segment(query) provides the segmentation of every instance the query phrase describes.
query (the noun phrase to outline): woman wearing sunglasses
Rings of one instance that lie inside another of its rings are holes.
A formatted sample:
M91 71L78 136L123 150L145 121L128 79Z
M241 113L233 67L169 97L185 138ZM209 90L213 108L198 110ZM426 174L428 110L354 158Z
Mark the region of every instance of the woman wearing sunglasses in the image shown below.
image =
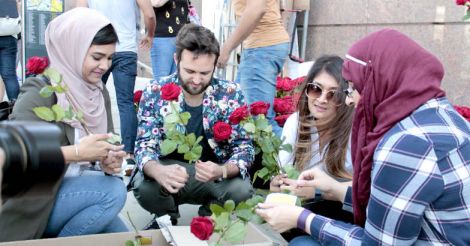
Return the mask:
M315 63L310 70L305 81L301 86L302 90L297 106L297 111L288 118L283 128L282 137L285 138L284 142L293 145L293 152L280 151L279 156L282 166L293 165L299 172L315 168L319 177L329 183L335 183L339 186L347 187L351 184L352 172L352 165L349 142L354 107L345 104L346 93L342 92L348 89L348 83L341 77L341 71L343 60L337 56L321 56ZM323 194L318 188L308 187L300 187L296 184L297 180L286 179L285 175L279 175L272 179L270 186L271 191L290 190L296 195L304 200L304 206L317 213L352 223L352 213L343 210L344 194L332 195L327 192Z

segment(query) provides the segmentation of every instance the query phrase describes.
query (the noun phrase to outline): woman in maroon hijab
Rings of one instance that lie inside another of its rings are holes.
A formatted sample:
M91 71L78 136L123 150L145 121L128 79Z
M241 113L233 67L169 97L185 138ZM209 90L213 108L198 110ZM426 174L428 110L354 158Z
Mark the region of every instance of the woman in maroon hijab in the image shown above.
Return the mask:
M470 245L470 150L470 124L458 114L446 98L440 86L444 73L443 66L437 58L408 37L396 30L385 29L373 33L355 43L348 51L343 67L343 77L350 82L347 103L355 103L356 109L352 132L352 154L354 171L352 197L356 225L349 225L320 216L299 208L295 214L284 215L282 206L263 207L263 210L270 210L268 221L275 220L284 227L271 223L276 228L285 228L296 225L294 219L282 220L286 217L297 218L297 227L305 230L312 236L293 239L292 245L318 244L347 245L373 244L388 245L435 244ZM303 177L312 177L304 172Z

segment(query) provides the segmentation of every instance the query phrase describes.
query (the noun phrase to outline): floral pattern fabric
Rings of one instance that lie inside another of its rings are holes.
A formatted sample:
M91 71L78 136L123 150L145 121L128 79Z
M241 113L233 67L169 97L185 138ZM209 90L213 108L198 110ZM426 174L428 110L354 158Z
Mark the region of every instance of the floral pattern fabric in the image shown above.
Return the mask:
M248 171L254 159L254 148L252 143L252 139L246 131L239 125L232 125L232 131L229 139L221 142L215 141L213 132L214 126L217 122L224 122L229 123L229 117L234 110L246 104L242 93L238 84L224 80L213 78L211 84L205 91L202 104L203 124L205 136L218 159L220 163L229 163L237 165L243 178L248 177ZM163 126L164 118L171 111L169 102L161 98L161 92L160 88L164 85L172 82L181 85L177 76L178 75L174 74L156 81L151 82L146 88L141 99L138 114L138 126L135 153L135 157L141 171L146 163L151 160L158 160L161 156L159 147L165 136L165 130ZM182 91L178 98L176 109L181 112L184 108L184 95ZM185 134L185 126L177 126L177 130Z

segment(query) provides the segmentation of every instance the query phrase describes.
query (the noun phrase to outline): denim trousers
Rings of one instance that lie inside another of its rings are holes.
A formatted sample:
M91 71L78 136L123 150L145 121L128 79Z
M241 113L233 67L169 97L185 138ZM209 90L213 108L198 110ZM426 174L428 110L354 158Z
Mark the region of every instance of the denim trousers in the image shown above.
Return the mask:
M113 57L112 64L108 72L103 75L102 79L105 84L111 72L113 76L117 102L120 118L120 123L122 143L124 144L124 150L128 153L134 153L134 149L137 130L137 115L133 101L135 82L137 74L137 54L134 52L116 52Z
M273 109L274 99L276 92L276 78L281 71L289 51L289 43L283 43L281 44L256 48L252 48L244 49L241 55L241 59L236 81L240 83L241 88L246 98L248 104L258 101L263 101L271 104L267 116L268 119L273 128L273 132L280 137L282 132L282 128L277 123L274 119L275 115Z
M321 244L310 236L300 236L295 238L291 241L290 241L288 245L291 246L320 246Z
M126 224L120 219L118 215L125 203L127 196L127 192L124 184L119 178L111 176L77 176L73 177L65 177L59 189L54 206L49 218L45 233L45 237L58 237L104 233L121 232L128 231Z
M156 81L161 77L166 76L173 74L176 70L176 65L174 61L174 56L176 49L176 44L175 46L176 37L163 37L161 38L154 38L152 47L150 51L151 62L152 66L153 77Z
M0 36L0 76L2 77L5 87L8 98L11 101L16 100L18 96L19 92L19 83L17 78L16 69L17 45L17 39L12 36Z

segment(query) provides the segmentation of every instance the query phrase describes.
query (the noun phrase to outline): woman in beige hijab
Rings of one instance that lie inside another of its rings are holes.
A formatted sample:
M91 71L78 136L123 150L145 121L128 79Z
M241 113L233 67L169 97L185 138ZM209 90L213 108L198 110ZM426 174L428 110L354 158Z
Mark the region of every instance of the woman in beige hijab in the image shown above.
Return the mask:
M13 119L18 120L41 120L33 113L33 108L43 106L51 108L55 103L66 110L71 107L74 111L83 113L83 121L73 120L65 120L54 123L62 129L62 150L65 160L69 165L55 197L49 207L40 213L48 213L48 221L43 223L43 236L52 237L127 231L127 227L118 216L126 200L126 190L122 180L111 175L119 172L125 153L120 146L110 144L105 141L113 130L108 93L100 78L109 68L118 38L116 33L109 20L97 11L85 8L76 8L61 15L50 22L46 30L45 39L48 56L50 60L50 67L58 71L62 76L62 84L67 88L65 93L56 93L45 99L38 94L42 87L54 82L41 75L29 78L25 81L13 112Z

